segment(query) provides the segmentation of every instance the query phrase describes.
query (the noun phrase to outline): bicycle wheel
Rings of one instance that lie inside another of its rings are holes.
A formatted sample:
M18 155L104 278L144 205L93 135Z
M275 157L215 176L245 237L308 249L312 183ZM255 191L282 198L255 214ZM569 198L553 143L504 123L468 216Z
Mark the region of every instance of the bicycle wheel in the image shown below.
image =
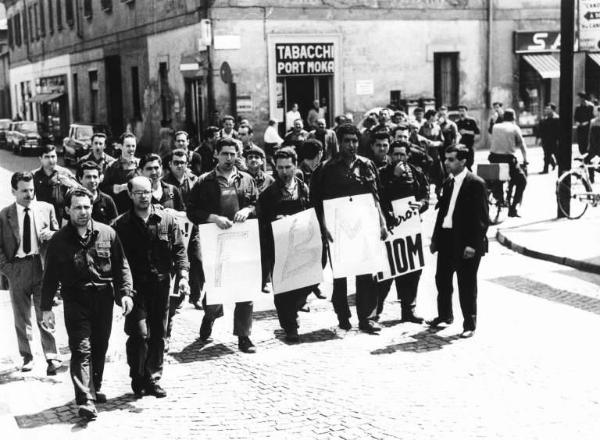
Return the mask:
M560 176L557 182L557 198L559 209L564 215L570 219L577 219L583 216L588 207L589 194L593 191L588 181L582 177L579 173L573 171L569 171ZM570 197L564 202L560 196L563 192L568 193L570 190ZM569 205L564 206L566 203Z
M489 225L497 225L503 222L506 218L507 209L505 204L498 201L494 196L491 190L488 190L488 207Z

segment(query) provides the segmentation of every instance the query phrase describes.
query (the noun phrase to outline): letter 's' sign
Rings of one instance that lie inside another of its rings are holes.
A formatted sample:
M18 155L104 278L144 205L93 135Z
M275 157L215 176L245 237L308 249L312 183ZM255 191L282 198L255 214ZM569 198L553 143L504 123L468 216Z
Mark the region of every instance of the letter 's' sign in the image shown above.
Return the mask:
M276 59L276 73L279 76L322 75L332 75L334 72L334 43L283 43L275 45Z

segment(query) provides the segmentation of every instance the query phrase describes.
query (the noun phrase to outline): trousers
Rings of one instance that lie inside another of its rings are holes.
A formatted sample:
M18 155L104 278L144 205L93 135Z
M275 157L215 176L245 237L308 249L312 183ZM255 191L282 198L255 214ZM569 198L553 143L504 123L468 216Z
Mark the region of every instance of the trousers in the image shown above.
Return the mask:
M236 303L234 311L234 321L233 334L239 337L245 337L250 335L252 327L253 302L249 301L250 302L242 302ZM218 318L223 317L223 304L206 305L206 296L203 300L204 315L203 320L203 325L206 323L210 325Z
M83 289L75 295L70 295L64 302L64 315L69 344L71 352L70 373L74 388L76 401L79 405L95 400L95 393L101 389L102 384L106 353L112 328L113 310L113 295L112 288L92 289Z
M373 278L371 274L361 275L356 277L356 309L358 318L360 323L365 322L375 317L378 295L377 283ZM347 293L347 283L346 278L337 278L333 280L332 304L339 319L347 319L351 317L351 314L348 302Z
M164 350L169 312L169 301L170 281L167 276L165 280L148 283L134 285L137 294L134 300L134 307L125 320L125 331L128 336L126 344L127 360L130 370L130 377L136 382L158 382L162 376L164 357Z
M281 328L287 332L297 331L298 327L298 323L297 321L299 308L303 307L306 302L306 298L312 291L315 287L311 286L274 295L274 302Z
M54 335L42 326L41 294L42 268L40 255L36 255L32 258L24 259L16 259L9 277L9 290L19 351L24 360L31 360L33 356L30 343L33 337L33 330L31 320L31 307L33 303L36 320L41 337L42 348L47 361L58 358L56 344Z
M401 302L402 318L414 315L416 304L416 299L420 278L423 271L419 270L391 279L379 282L378 285L378 300L376 314L379 315L383 312L384 304L393 282L395 283L398 298Z

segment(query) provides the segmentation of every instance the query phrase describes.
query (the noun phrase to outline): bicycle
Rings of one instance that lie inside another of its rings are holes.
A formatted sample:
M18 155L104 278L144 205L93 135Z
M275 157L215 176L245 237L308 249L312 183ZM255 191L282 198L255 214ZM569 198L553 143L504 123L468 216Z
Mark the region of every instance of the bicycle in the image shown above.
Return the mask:
M594 191L592 186L593 180L593 175L590 179L590 174L589 170L592 169L592 174L596 171L600 171L600 167L597 160L591 164L586 164L583 157L578 157L573 160L579 163L576 168L565 172L557 179L556 190L558 205L561 212L569 219L579 219L584 215L590 205L593 207L600 205L600 192ZM569 198L565 200L562 194L570 194Z
M495 172L490 172L489 164L478 164L477 169L477 175L485 181L487 194L488 205L488 216L490 225L497 225L501 223L506 219L513 193L513 185L509 183L504 200L497 198L494 193L494 189L500 184L502 193L504 192L504 183L510 181L509 172L509 164L492 164L499 165L497 176L490 177Z

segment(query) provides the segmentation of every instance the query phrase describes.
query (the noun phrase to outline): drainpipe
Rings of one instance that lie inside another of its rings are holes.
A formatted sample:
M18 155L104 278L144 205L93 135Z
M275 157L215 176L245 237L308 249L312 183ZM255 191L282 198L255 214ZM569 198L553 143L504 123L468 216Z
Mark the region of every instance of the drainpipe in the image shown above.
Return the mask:
M492 59L493 61L492 52L493 22L494 6L494 0L487 0L487 55L486 78L486 91L485 98L486 108L489 109L491 108L491 100L492 78Z
M207 49L207 95L208 100L207 107L207 120L210 122L206 125L218 125L215 116L216 105L214 87L214 74L213 69L214 47L213 48L214 40L214 25L212 15L212 5L214 4L214 0L208 0L204 2L204 15L210 22L211 38L210 44Z

